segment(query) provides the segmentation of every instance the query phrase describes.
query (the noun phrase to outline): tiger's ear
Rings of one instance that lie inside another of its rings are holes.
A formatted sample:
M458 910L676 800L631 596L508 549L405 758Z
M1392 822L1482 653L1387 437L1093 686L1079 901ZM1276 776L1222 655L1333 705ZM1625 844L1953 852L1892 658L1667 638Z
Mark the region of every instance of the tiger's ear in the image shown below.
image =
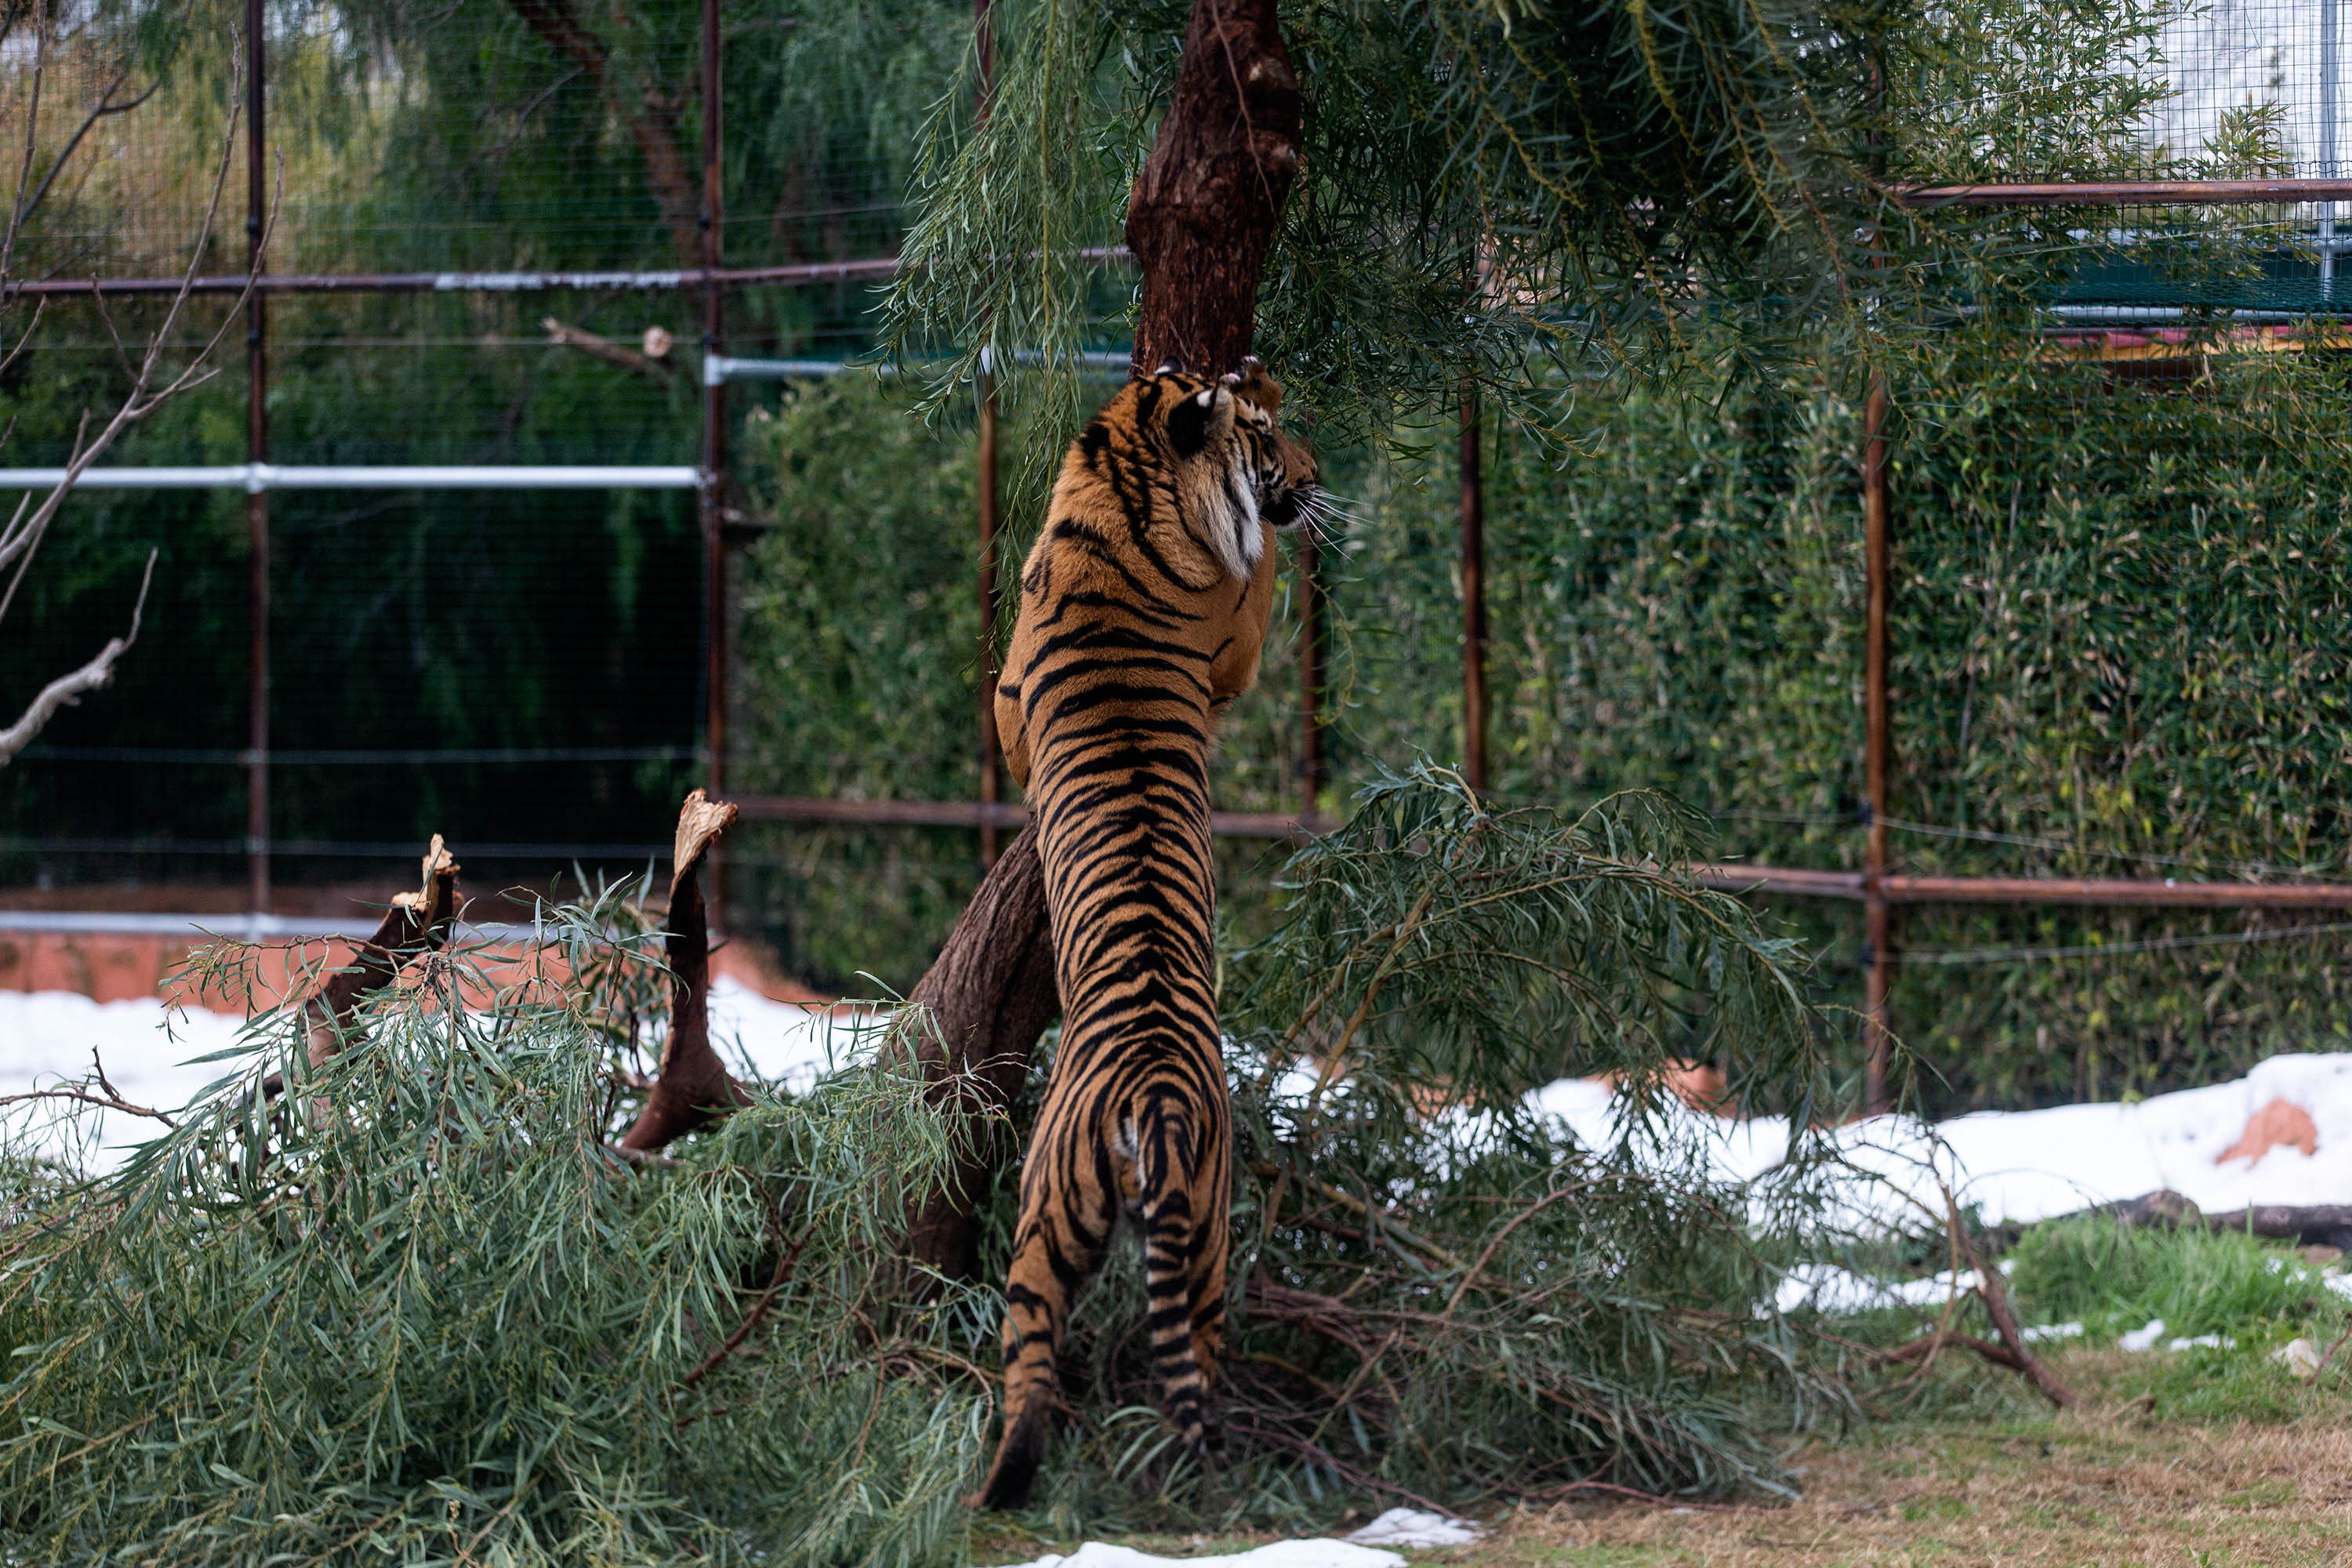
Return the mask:
M1234 418L1232 391L1221 385L1211 385L1177 401L1167 416L1166 425L1172 450L1179 458L1190 458L1200 454L1213 435L1229 430Z
M1180 358L1171 357L1160 363L1151 374L1155 376L1160 376L1185 374L1185 365Z
M1272 416L1278 416L1283 399L1284 390L1280 383L1271 376L1262 361L1254 355L1245 358L1239 377L1238 395Z

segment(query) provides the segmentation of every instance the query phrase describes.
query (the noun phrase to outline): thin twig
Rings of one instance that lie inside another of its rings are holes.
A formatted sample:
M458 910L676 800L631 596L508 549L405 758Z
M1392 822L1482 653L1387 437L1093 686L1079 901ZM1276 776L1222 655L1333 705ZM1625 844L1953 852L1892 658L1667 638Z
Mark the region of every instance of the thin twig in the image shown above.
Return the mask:
M30 1091L0 1096L0 1106L43 1100L66 1100L80 1102L161 1121L167 1127L176 1128L177 1124L170 1115L153 1109L141 1106L124 1100L109 1087L109 1093L94 1094L85 1089L55 1089Z
M814 1231L804 1231L779 1261L771 1281L747 1313L736 1331L677 1384L679 1391L693 1386L734 1352L763 1319L780 1290L789 1280L793 1269Z
M69 139L30 198L23 204L16 217L21 225L39 205L83 139L100 119L134 110L152 97L163 83L160 72L155 82L133 99L120 104L111 102L113 92L131 73L127 64L107 89Z
M2343 1333L2339 1334L2322 1355L2310 1376L2315 1382L2326 1368L2336 1352L2352 1336L2352 1325L2348 1325Z
M110 683L116 663L135 643L157 553L151 549L128 634L110 640L96 657L80 668L52 680L37 693L22 715L5 730L0 730L0 767L5 766L34 740L60 709L76 704L83 694Z
M1976 1275L1978 1292L2005 1347L2017 1358L2018 1369L2054 1406L2066 1407L2076 1404L2076 1399L2028 1349L2007 1298L2005 1285L1996 1268L1988 1264L1968 1232L1955 1199L1947 1187L1946 1195L1950 1222Z
M1464 1296L1484 1272L1486 1266L1504 1241L1524 1222L1552 1204L1589 1188L1590 1183L1580 1183L1553 1192L1513 1217L1488 1244L1454 1289L1441 1315L1442 1321L1451 1321Z

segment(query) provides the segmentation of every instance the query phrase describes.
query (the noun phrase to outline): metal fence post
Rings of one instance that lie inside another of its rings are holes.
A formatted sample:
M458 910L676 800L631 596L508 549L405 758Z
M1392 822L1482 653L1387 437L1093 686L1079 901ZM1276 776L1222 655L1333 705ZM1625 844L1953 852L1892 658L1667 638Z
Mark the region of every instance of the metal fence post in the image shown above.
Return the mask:
M1462 397L1459 447L1464 665L1464 773L1472 790L1483 793L1487 788L1487 689L1486 660L1487 632L1484 595L1483 483L1479 402L1474 384L1465 381Z
M271 900L269 765L270 668L269 647L270 585L269 505L267 489L248 484L247 505L249 560L248 700L247 844L249 911L267 914ZM263 0L245 0L248 201L247 226L249 272L260 273L268 198L266 178ZM247 299L247 463L266 463L268 454L266 294L256 289Z
M1864 1109L1873 1115L1888 1110L1886 1085L1889 1048L1889 1002L1893 961L1890 908L1883 884L1889 864L1886 824L1891 752L1888 683L1888 622L1889 569L1885 424L1889 395L1883 376L1873 375L1865 405L1863 461L1867 607L1865 654L1865 783L1868 819L1864 889L1865 923Z
M708 787L712 797L723 797L727 742L727 616L724 521L727 397L724 378L705 374L699 517L705 553L704 636ZM721 264L722 160L721 44L719 0L701 0L700 84L703 167L698 223L704 288L703 352L707 360L722 353L725 289L714 275ZM726 928L723 860L715 844L707 861L709 922L716 931Z
M1300 614L1299 647L1301 713L1300 765L1302 822L1312 818L1317 810L1327 771L1323 742L1320 699L1323 678L1322 615L1322 586L1319 580L1319 550L1311 521L1299 531L1297 555Z
M978 374L979 418L976 483L980 550L977 585L980 623L977 652L980 796L984 806L993 808L1000 797L1000 742L993 707L997 675L994 659L994 630L997 605L995 578L998 521L998 408L991 374L984 369ZM999 854L999 833L992 815L983 814L980 828L980 857L983 869L993 866Z
M2320 155L2322 177L2332 179L2339 176L2337 117L2339 110L2338 0L2319 0L2319 79ZM2322 301L2332 301L2336 256L2336 203L2330 201L2321 204L2318 229L2320 241L2318 269Z
M980 615L979 645L977 649L980 795L983 807L980 828L980 858L983 871L993 866L1000 853L999 833L991 810L999 802L1001 742L993 704L998 674L994 658L994 633L997 612L996 558L999 521L999 413L992 372L984 348L976 381L979 412L976 481L980 542L977 587ZM988 20L989 0L974 0L973 19L978 82L975 106L975 124L984 124L990 109L993 74L992 36Z

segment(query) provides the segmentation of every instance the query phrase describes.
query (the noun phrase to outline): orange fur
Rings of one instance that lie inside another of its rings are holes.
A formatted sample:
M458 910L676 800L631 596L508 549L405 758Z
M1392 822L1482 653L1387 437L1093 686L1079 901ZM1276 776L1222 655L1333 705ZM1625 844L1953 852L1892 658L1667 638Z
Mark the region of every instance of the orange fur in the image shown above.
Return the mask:
M1315 462L1275 425L1281 390L1253 360L1244 374L1212 379L1168 371L1129 384L1086 428L1065 458L1045 525L1022 572L1020 614L995 701L1006 761L1035 810L1065 1018L1061 1047L1023 1169L1021 1215L1005 1292L1005 1433L977 1504L1013 1508L1026 1502L1050 1426L1058 1347L1078 1290L1096 1269L1122 1213L1140 1223L1146 1256L1150 1335L1171 1421L1196 1451L1215 1442L1203 1401L1222 1342L1230 1193L1231 1121L1213 993L1214 884L1208 817L1206 760L1222 709L1255 680L1274 595L1274 526L1313 506Z

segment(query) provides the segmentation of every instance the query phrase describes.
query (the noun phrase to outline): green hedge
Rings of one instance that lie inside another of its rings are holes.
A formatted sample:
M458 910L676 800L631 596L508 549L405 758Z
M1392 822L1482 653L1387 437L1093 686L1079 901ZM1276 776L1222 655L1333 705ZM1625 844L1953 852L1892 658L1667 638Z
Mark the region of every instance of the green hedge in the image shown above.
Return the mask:
M2352 395L2333 353L2232 353L2124 367L2060 358L1992 327L1948 342L1895 384L1894 672L1898 778L1894 850L1907 868L2018 875L2346 875L2343 806L2352 791L2352 729L2346 724L2347 500ZM1855 399L1829 384L1681 394L1583 386L1568 452L1490 428L1486 490L1494 789L1504 799L1580 804L1627 787L1664 789L1710 816L1719 855L1808 867L1857 868L1862 851L1861 701L1864 595ZM768 788L965 798L974 784L970 434L924 429L879 392L840 386L800 399L773 426L777 531L754 552L743 639L765 710L738 721ZM2005 909L1907 911L1895 1021L1937 1071L1927 1093L1937 1108L2147 1092L2345 1039L2341 932L2250 942L2225 939L2327 922L2308 917ZM1335 485L1356 503L1345 537L1328 547L1331 806L1382 765L1461 754L1458 491L1447 431L1386 454L1328 454ZM835 979L855 967L911 981L971 885L970 835L781 833L798 879L774 904L807 973ZM1286 598L1260 690L1238 707L1219 752L1218 804L1241 810L1297 804L1295 625ZM1783 916L1824 947L1823 999L1859 1003L1860 930L1854 907L1786 901ZM1228 923L1256 931L1270 910L1266 857L1234 851Z

